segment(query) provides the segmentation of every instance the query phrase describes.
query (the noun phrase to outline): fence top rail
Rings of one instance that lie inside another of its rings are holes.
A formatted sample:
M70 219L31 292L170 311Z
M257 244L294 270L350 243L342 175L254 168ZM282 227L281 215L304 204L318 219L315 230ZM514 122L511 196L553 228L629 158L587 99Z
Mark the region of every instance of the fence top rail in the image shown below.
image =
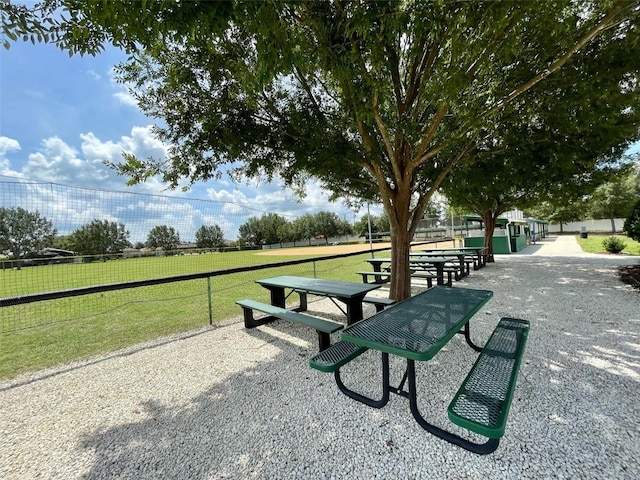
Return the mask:
M389 246L376 248L355 252L313 257L309 258L277 262L193 273L131 281L96 285L84 287L8 297L0 298L0 308L69 297L86 295L110 291L128 289L176 282L194 280L258 270L288 266L360 255L368 253L389 250ZM426 241L417 243L415 245L433 243Z

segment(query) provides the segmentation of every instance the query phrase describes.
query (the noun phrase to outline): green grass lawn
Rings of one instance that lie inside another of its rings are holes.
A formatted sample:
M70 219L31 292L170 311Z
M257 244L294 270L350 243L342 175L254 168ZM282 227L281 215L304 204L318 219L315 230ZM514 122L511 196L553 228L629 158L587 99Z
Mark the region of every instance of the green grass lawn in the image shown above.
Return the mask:
M611 235L588 234L588 238L584 239L577 235L576 238L583 251L590 253L606 253L606 250L603 245L603 241L611 236ZM626 243L626 246L620 254L635 255L640 255L640 242L635 241L624 235L615 235Z
M128 289L0 308L0 379L107 352L159 337L203 327L209 324L209 294L211 298L212 321L217 322L242 315L241 309L233 302L244 297L269 302L269 292L255 283L256 279L285 274L361 282L361 277L354 272L367 267L363 260L371 255L364 253L357 256L247 272L201 279ZM17 270L0 270L0 298L102 284L224 269L233 267L290 261L305 256L272 256L256 255L254 251L220 254L116 260L83 264L68 264L27 267Z

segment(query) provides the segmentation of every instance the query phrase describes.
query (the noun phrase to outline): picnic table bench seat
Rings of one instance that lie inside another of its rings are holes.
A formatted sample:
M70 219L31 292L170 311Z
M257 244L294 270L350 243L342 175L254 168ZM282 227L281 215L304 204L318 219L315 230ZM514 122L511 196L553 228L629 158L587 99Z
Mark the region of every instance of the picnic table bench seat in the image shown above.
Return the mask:
M505 317L501 319L492 334L448 408L449 419L455 424L491 439L500 439L504 434L507 417L515 388L519 368L523 354L529 328L529 321Z
M280 307L248 299L243 299L235 302L243 308L245 328L253 328L262 325L273 319L274 317L299 323L310 327L316 330L318 334L320 352L330 347L330 334L338 331L342 329L343 325L337 322L307 315ZM257 310L272 316L256 320L253 315L253 310Z
M362 275L364 283L368 283L368 277L372 276L376 279L376 283L381 283L389 281L392 272L361 271L355 273ZM430 289L432 286L432 280L437 279L437 275L424 271L412 271L411 277L415 278L419 278L426 279ZM381 278L382 282L378 282L377 278ZM449 284L450 282L451 274L449 272Z
M434 267L424 267L416 268L416 265L411 265L411 277L416 278L423 278L427 279L428 287L432 287L432 282L435 278L437 281L437 269ZM443 284L448 286L452 286L453 277L457 280L459 279L458 276L459 268L449 267L445 266L443 269L443 276L446 278L443 278Z
M431 288L433 285L433 280L437 280L437 275L434 273L429 272L425 271L414 271L409 275L413 278L426 279L428 288ZM449 283L451 280L451 276L449 273Z
M391 271L382 271L378 272L372 271L360 271L356 273L362 276L363 283L368 283L368 277L373 275L375 283L381 283L389 281L391 276Z
M341 367L363 353L368 349L350 342L344 341L339 341L327 349L310 358L309 365L313 368L323 372L336 372Z
M382 311L385 307L390 306L396 303L396 300L391 299L383 297L365 296L362 301L365 303L369 303L375 305L376 309L376 313Z

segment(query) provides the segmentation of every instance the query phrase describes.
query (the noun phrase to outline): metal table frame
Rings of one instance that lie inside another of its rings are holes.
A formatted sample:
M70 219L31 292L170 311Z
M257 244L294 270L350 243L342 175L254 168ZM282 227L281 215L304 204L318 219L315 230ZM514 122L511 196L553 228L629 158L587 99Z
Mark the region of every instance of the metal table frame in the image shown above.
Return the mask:
M346 311L336 304L346 315L348 326L363 319L363 299L368 292L381 287L381 285L350 282L284 275L255 281L270 291L271 304L286 309L286 299L295 292L299 294L300 300L300 307L295 311L307 311L307 294L312 294L329 298L335 303L334 299L338 300L346 305ZM291 289L290 293L286 295L286 289Z
M479 269L485 266L483 254L485 250L484 246L480 247L454 247L432 248L422 248L421 251L427 253L443 253L447 254L453 252L474 252L477 260L476 259L477 266L474 268Z
M418 258L409 258L409 269L411 266L424 268L425 265L433 266L436 270L436 281L437 285L445 285L444 274L444 269L445 265L448 261L447 259L440 257L434 258L426 258L422 260ZM391 266L392 260L391 258L371 258L364 260L371 264L374 272L382 272L382 264L387 263Z
M497 448L500 439L490 439L484 444L476 443L445 430L427 421L418 408L415 366L415 361L427 361L434 357L449 340L457 334L463 334L468 345L478 352L482 348L474 344L470 337L469 319L493 296L491 291L437 286L397 304L342 331L341 336L342 340L380 351L382 355L382 396L378 399L373 399L352 390L345 386L341 378L339 368L334 374L337 386L346 395L355 400L375 408L381 408L388 404L390 392L409 399L411 412L414 418L421 427L436 436L475 453L484 454L490 453ZM430 333L408 332L408 326L417 320L406 317L402 320L403 312L413 312L430 308L442 312L442 306L448 298L452 306L447 313L454 314L447 327L439 335L433 336L433 331L439 328L430 328L428 321L422 325L423 332L431 331ZM399 386L390 385L389 354L394 354L406 358L407 366ZM391 318L402 319L389 326Z

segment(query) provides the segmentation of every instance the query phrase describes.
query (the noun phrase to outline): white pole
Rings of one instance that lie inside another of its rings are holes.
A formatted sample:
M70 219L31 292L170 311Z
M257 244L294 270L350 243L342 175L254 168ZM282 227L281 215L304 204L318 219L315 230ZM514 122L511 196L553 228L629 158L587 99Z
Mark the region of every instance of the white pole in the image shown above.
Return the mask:
M454 222L454 218L453 209L451 209L451 221L452 233L452 237L453 247L455 247L455 235Z
M371 217L370 215L370 205L371 204L367 203L367 207L368 225L368 229L370 248L372 259L374 256L373 252L372 239Z

